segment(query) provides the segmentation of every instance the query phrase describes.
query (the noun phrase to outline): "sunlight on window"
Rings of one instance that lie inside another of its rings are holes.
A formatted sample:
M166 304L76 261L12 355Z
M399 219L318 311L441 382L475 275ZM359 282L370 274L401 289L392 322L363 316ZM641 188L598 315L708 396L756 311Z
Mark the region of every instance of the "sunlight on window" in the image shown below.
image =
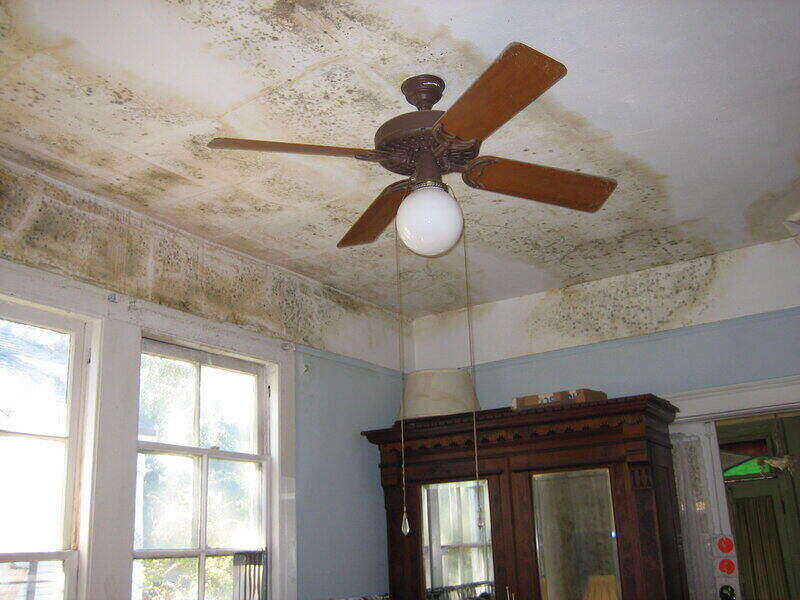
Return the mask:
M140 440L167 443L179 445L195 445L194 432L194 415L197 398L197 366L189 362L142 353L140 374L139 423L138 427Z
M3 489L0 493L0 552L36 552L62 550L63 499L65 471L65 442L10 436L0 436L0 481Z
M255 428L257 421L256 377L251 374L227 370L213 367L203 366L201 370L201 427L200 434L202 447L218 447L224 450L243 452L256 452Z
M216 557L207 557L205 563L205 600L231 600L236 598L234 586L234 573L233 556L218 556Z
M149 559L133 560L133 571L132 600L197 600L198 592L198 560L194 558L165 558L163 559Z
M261 523L261 473L260 466L254 463L211 459L209 463L208 488L208 518L207 541L208 547L225 548L256 549L263 546L263 539Z
M20 432L60 436L67 436L67 393L70 347L70 335L59 332L0 319L0 391L0 429Z
M258 365L235 359L217 357L198 350L176 348L176 358L170 357L168 344L155 343L151 346L159 355L142 352L140 393L138 459L135 515L133 600L211 600L262 597L265 578L264 478L265 458L259 454L259 422ZM181 558L170 557L175 549L181 550ZM208 363L233 365L225 369Z
M137 548L192 548L196 541L193 529L195 501L195 483L196 462L195 458L164 454L143 454L138 454L137 471L136 517L135 525L134 541Z

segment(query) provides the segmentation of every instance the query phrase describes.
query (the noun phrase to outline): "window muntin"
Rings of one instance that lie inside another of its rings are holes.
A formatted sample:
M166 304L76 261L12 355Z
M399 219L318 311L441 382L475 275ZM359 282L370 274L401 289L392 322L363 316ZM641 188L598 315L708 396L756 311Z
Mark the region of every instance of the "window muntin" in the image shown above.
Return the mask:
M0 598L7 595L45 600L60 600L73 597L77 586L76 516L75 483L79 471L80 401L83 378L85 326L82 321L31 307L0 301L0 479L5 485L0 500Z
M489 498L487 480L470 480L422 485L422 541L426 589L433 594L461 594L476 597L483 593L494 593L494 576Z
M36 600L60 600L64 598L65 588L65 578L64 565L62 561L52 560L54 561L16 561L0 562L0 598L20 598Z
M141 368L139 422L139 445L134 546L133 600L162 596L167 600L226 598L242 568L234 565L234 557L266 548L267 461L265 384L262 365L144 339Z

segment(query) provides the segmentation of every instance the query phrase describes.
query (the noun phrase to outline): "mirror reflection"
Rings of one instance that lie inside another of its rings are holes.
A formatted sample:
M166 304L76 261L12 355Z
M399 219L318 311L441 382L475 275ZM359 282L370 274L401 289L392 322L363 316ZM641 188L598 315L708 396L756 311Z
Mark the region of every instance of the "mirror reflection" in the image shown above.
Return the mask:
M431 484L422 486L423 539L423 558L426 586L426 596L428 600L494 600L494 572L491 541L488 489L486 479L447 483Z
M606 468L531 475L535 521L535 539L542 599L554 600L616 600L621 597L620 593L616 538L609 474Z

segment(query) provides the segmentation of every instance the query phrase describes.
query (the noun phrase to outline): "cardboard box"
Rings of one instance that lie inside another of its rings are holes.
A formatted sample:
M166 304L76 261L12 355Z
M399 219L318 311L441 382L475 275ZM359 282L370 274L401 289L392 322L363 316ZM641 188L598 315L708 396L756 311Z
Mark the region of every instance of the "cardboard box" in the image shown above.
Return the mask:
M558 402L588 402L608 399L604 392L588 389L578 389L576 390L567 390L520 397L513 399L511 404L511 408L517 410Z

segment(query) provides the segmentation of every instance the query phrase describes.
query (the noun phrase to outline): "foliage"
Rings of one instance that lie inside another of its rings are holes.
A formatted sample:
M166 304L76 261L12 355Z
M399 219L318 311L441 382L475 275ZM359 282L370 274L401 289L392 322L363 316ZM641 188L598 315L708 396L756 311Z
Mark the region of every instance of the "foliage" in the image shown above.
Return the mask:
M144 354L142 358L139 418L140 437L173 443L208 446L212 444L224 448L236 448L242 436L239 422L225 411L215 411L206 418L201 414L201 430L196 432L194 419L195 405L201 398L196 387L198 366L192 363ZM177 457L150 454L144 456L142 523L144 547L153 547L155 539L164 547L164 540L186 540L188 527L197 520L190 517L196 509L195 490L199 483L198 468L187 470ZM207 537L210 546L227 547L250 547L257 523L253 522L258 509L260 478L252 463L209 459ZM135 600L197 600L198 558L179 559L151 559L142 561L142 595ZM233 593L233 556L206 557L205 564L205 600L231 600ZM181 493L187 486L193 490L191 494ZM229 398L233 403L242 398Z

